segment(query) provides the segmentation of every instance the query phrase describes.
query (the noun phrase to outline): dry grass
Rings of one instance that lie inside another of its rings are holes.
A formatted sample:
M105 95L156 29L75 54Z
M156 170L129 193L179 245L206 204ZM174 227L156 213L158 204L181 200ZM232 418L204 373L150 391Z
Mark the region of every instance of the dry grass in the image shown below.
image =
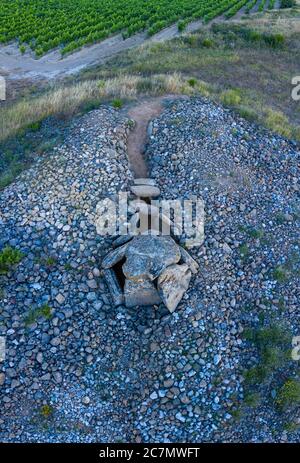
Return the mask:
M180 75L176 73L169 75L155 75L150 78L146 78L126 75L119 77L103 80L96 80L84 81L68 86L54 87L45 93L35 97L24 99L10 106L4 107L0 112L0 140L3 140L15 134L21 129L29 125L53 115L71 116L80 110L81 106L96 102L102 102L116 97L128 99L134 98L142 94L147 90L147 94L156 95L167 93L180 93L183 91L184 83Z

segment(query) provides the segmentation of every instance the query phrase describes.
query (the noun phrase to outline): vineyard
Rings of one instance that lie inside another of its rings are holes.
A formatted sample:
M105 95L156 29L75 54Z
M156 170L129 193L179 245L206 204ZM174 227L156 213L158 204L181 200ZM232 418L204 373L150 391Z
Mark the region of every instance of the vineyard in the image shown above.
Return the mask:
M140 31L147 30L149 35L153 35L160 30L170 25L178 22L178 29L183 31L189 21L200 19L209 21L222 14L227 18L234 16L243 6L254 5L257 1L247 0L113 0L51 0L1 0L0 7L0 43L6 44L17 39L21 53L25 53L27 49L31 49L38 58L51 50L59 47L63 55L88 44L100 41L114 34L122 32L124 39ZM275 3L271 0L270 7Z

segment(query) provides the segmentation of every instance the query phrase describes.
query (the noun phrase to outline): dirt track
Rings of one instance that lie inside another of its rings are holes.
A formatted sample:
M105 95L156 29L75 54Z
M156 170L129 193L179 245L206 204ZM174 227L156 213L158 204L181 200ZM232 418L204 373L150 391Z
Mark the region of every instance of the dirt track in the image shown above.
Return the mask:
M107 39L100 43L87 47L85 47L67 56L62 59L59 51L57 50L51 52L39 59L35 59L31 51L22 56L15 43L0 47L0 73L9 77L9 79L22 79L26 78L35 79L45 78L50 79L73 74L87 67L97 64L102 64L113 56L118 53L140 45L147 41L152 41L156 42L170 39L179 35L177 23L161 31L148 39L146 32L137 34L125 40L124 41L121 34ZM195 21L188 25L186 32L190 32L198 29L202 26L202 21Z
M127 116L135 121L135 126L128 137L127 148L127 152L130 166L136 178L143 178L148 177L148 172L147 161L144 156L145 146L147 142L148 132L148 126L150 121L159 116L162 111L164 106L164 102L175 97L177 100L187 98L182 95L165 95L165 96L147 99L142 100L130 107L126 114Z

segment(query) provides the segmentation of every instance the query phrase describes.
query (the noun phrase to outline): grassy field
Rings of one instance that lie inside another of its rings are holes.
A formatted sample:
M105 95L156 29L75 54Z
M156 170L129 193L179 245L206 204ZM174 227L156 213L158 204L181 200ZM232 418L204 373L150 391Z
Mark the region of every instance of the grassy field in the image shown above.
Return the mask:
M300 141L300 104L291 98L293 76L300 75L300 11L299 5L292 9L262 13L231 22L221 22L201 28L198 32L162 43L150 43L139 48L119 55L106 64L83 72L77 76L32 92L4 105L0 111L0 189L11 182L15 176L37 156L47 152L57 139L55 134L39 131L43 120L51 117L51 125L55 126L55 120L64 121L80 112L95 108L103 102L121 105L129 100L172 93L206 96L239 113L242 117L256 122L288 138Z

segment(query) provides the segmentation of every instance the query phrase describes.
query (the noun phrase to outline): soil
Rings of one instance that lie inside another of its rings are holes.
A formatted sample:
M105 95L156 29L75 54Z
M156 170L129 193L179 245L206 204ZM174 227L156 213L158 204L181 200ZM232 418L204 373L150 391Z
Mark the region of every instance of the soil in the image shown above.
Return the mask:
M165 96L142 100L130 108L127 112L127 116L135 122L135 126L129 135L127 145L128 153L128 157L131 169L133 171L135 178L144 178L148 177L148 171L147 162L144 156L144 152L147 141L148 133L148 126L150 121L159 116L163 109L164 103L169 99L174 98L174 95L167 95ZM176 95L176 99L186 98L184 95L180 96Z

